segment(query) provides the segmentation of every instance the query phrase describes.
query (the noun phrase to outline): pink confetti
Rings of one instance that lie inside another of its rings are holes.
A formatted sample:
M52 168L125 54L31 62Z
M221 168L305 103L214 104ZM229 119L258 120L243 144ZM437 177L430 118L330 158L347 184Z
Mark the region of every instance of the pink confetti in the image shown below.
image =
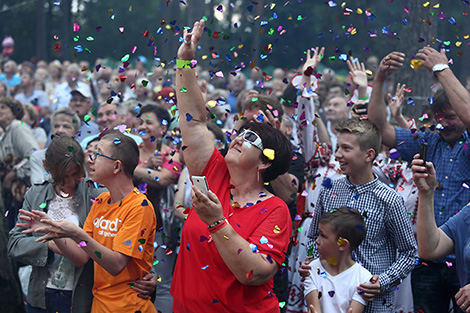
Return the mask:
M73 31L76 32L80 31L80 26L76 21L73 26Z
M9 213L9 210L6 210L5 215L5 217L7 217Z
M135 53L136 49L137 51L137 46L133 46L131 50L131 53Z
M82 242L78 243L78 247L83 247L87 246L87 241L80 241Z

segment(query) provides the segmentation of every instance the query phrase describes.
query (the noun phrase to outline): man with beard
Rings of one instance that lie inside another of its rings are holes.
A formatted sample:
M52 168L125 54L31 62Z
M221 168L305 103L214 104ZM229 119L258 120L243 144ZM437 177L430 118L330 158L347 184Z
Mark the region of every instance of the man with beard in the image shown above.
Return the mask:
M389 54L381 61L374 80L374 85L369 104L368 117L377 124L381 131L383 143L390 148L396 148L404 161L410 162L415 154L419 152L421 142L428 142L427 160L434 163L437 173L437 184L434 196L434 206L435 220L438 227L442 225L468 202L470 198L470 189L466 187L470 180L470 153L467 147L470 141L466 128L470 126L470 117L468 111L470 104L470 96L463 86L458 80L450 69L444 52L439 53L434 48L426 47L418 52L417 57L421 59L423 67L430 71L437 77L444 89L435 94L431 105L431 109L435 116L437 133L426 131L414 132L410 130L392 127L387 121L386 105L384 99L384 85L386 78L403 65L405 55L400 52L393 52ZM412 281L414 305L415 311L434 312L444 312L448 311L450 299L454 304L454 312L461 312L456 303L454 296L459 290L460 286L454 264L455 256L451 255L446 258L434 261L420 260L412 273Z

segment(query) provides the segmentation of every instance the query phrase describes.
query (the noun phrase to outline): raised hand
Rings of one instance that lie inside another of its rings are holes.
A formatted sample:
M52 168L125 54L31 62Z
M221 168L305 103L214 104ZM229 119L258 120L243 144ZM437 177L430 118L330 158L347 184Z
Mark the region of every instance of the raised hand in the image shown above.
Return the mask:
M302 68L302 72L304 76L309 76L313 73L312 72L318 65L320 63L324 56L324 52L325 48L323 46L320 50L317 46L312 57L311 54L310 49L307 50L306 56L306 60Z
M347 61L348 67L350 71L349 74L353 83L354 84L358 86L358 88L367 88L368 84L367 76L365 68L364 63L358 61L354 62L352 56L349 61L348 59Z
M433 66L437 64L448 64L448 60L446 56L445 49L441 49L440 52L430 47L425 47L421 49L420 49L416 55L416 57L417 57L422 60L422 64L428 71L432 71Z
M416 154L413 159L411 164L412 164L413 179L419 191L419 193L432 194L436 185L436 173L432 162L426 162L425 166L423 165L424 161L421 159L419 154Z
M178 50L177 54L177 58L181 60L190 60L194 59L198 44L203 32L204 28L204 20L202 19L194 23L191 33L185 28L183 32L183 41Z
M400 52L395 51L390 53L380 61L379 67L377 71L376 77L384 80L385 79L398 69L403 66L403 65L405 54L401 52Z
M402 84L398 83L396 89L395 96L393 97L389 92L387 96L389 105L389 106L392 116L396 119L399 113L400 114L401 112L401 107L403 103L404 100L405 84L401 85Z

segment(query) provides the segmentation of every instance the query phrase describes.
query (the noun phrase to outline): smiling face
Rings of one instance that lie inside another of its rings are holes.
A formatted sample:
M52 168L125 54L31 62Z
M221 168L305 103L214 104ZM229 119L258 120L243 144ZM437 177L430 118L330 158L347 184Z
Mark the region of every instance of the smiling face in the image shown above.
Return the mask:
M466 128L465 124L462 122L453 109L447 108L440 114L436 114L435 119L436 117L436 122L441 124L445 128L439 131L440 135L442 136L444 140L453 146L459 140Z
M263 164L261 159L261 155L262 151L257 147L250 142L245 140L242 136L238 136L232 140L228 151L225 157L226 162L228 167L235 166L241 170L245 170L255 168L259 165Z
M83 118L90 111L91 107L91 99L87 98L84 97L81 93L77 92L73 92L70 100L69 105L72 109L72 110L76 112L80 118Z
M101 131L108 130L113 130L117 126L124 123L124 118L117 113L116 109L116 105L112 103L107 103L99 107L97 115L97 123Z
M349 176L350 181L354 183L364 176L371 164L375 153L373 149L366 151L361 150L356 134L345 132L343 133L339 133L338 138L335 158L339 163L342 174Z
M165 133L167 129L167 126L161 124L158 117L155 113L151 112L145 112L147 113L142 113L140 126L138 127L138 131L144 141L148 140L152 140L152 137L157 138L161 138Z

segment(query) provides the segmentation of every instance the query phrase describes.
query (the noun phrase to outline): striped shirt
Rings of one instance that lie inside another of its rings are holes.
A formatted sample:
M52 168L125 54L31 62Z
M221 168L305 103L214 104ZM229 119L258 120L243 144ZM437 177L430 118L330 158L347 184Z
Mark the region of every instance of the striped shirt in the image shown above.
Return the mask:
M403 200L394 190L377 179L362 185L356 185L350 182L346 176L333 181L328 179L324 182L315 208L313 220L309 229L307 248L313 246L314 258L318 257L315 240L318 236L318 224L322 214L332 209L344 206L356 209L363 215L367 229L366 237L362 243L352 254L353 258L373 274L378 274L382 292L373 299L367 306L364 312L394 312L394 288L412 271L417 255L417 247Z

